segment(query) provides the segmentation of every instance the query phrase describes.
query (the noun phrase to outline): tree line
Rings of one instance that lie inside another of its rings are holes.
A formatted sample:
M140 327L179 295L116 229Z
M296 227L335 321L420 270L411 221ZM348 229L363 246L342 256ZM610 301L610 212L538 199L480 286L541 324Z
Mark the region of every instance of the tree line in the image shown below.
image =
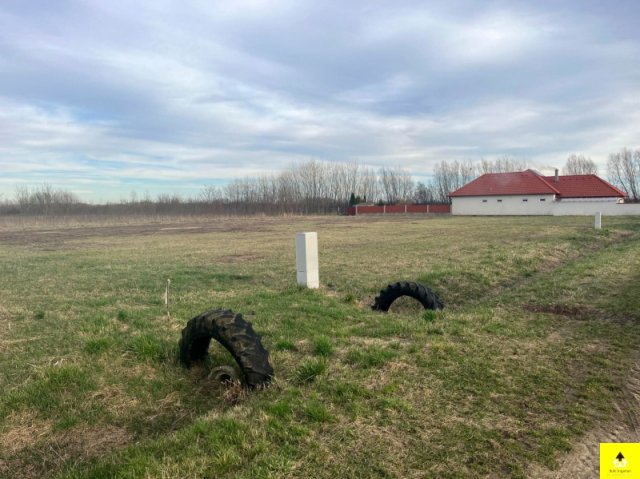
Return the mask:
M263 214L273 215L292 214L325 214L344 213L347 207L357 201L379 204L412 203L442 204L450 202L449 194L482 174L521 171L529 167L526 160L508 157L492 160L482 159L476 162L469 160L441 161L436 164L430 182L415 181L407 171L399 167L382 167L377 170L357 163L334 163L312 160L293 165L276 174L234 180L223 186L207 185L190 197L165 194L158 195L155 199L146 194L140 199L134 192L130 198L119 202L102 204L90 204L83 202L73 193L46 184L30 188L23 186L17 188L14 198L0 201L0 214L44 215L97 214L147 214L152 215L177 214L181 215L196 214L240 215ZM638 201L640 193L640 150L625 149L610 155L607 164L608 180L627 191L631 200ZM564 165L563 174L598 174L597 166L592 160L581 155L571 155Z

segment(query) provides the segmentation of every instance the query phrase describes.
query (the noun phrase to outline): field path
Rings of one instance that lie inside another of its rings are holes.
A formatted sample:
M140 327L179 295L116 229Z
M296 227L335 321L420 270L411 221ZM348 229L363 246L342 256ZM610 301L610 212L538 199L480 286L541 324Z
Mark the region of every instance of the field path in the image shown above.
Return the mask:
M640 357L637 357L635 363L628 376L627 381L620 396L616 402L614 415L610 421L600 424L585 434L573 447L572 451L559 459L560 468L553 472L539 466L530 468L528 476L537 479L590 479L599 477L599 444L606 442L640 442Z

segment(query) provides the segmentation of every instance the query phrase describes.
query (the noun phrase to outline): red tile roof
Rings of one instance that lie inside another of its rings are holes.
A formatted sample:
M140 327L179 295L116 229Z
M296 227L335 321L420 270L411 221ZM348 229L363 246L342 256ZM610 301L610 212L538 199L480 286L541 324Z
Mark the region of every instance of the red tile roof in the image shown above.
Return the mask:
M450 194L451 197L474 196L513 195L548 194L559 194L561 193L540 175L531 170L527 170L523 172L503 173L492 173L484 174Z
M550 176L544 177L546 181L551 183L561 192L561 197L566 198L606 197L627 197L628 195L623 191L619 189L595 175L567 175L558 177L558 182L554 182L554 177Z
M579 175L559 176L557 183L553 176L545 177L532 170L527 170L522 172L484 174L450 194L451 197L477 196L516 195L533 195L554 194L561 198L617 197L627 197L627 194L595 175Z

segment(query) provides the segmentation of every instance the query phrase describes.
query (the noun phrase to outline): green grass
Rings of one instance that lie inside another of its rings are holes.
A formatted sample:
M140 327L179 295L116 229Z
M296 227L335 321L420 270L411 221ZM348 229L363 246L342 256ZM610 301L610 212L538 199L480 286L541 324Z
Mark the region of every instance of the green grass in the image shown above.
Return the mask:
M212 230L197 233L123 234L107 226L49 244L37 224L14 230L26 238L23 244L2 245L0 260L0 477L92 478L201 477L257 478L280 477L524 477L530 465L553 468L580 435L611 415L640 342L640 300L637 293L640 267L640 221L636 218L607 218L606 231L593 231L591 218L315 218L188 219ZM269 350L277 378L269 388L238 396L206 379L209 366L233 361L226 351L213 346L209 363L187 370L178 361L177 343L187 319L217 306L244 313ZM447 308L440 312L423 311L410 301L399 302L388 315L370 310L374 297L386 284L399 280L422 280L442 297ZM319 231L321 290L303 290L295 285L294 235L299 231ZM162 297L167 277L173 281L169 315ZM60 235L82 232L85 225L65 226Z
M294 379L296 383L302 383L313 382L317 377L326 372L327 368L327 363L325 359L305 358L296 369L294 375Z
M330 339L326 337L320 337L314 341L314 354L319 356L330 357L333 353L333 347L332 343Z

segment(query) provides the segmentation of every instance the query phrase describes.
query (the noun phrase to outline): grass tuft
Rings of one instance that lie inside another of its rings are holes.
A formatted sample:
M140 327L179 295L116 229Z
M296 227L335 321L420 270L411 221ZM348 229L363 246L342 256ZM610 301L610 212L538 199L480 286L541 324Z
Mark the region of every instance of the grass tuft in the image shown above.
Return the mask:
M294 381L299 384L312 382L327 370L327 361L323 358L307 358L299 365L294 374Z
M86 342L84 351L91 355L99 355L107 351L112 345L112 340L109 338L98 338L94 339L91 339Z
M356 301L356 297L354 294L350 293L347 293L344 298L344 302L348 304L354 304Z
M157 338L150 334L145 333L130 340L128 347L128 350L134 353L137 358L143 361L164 361L170 357L172 348L166 343L161 341Z
M325 337L320 337L314 341L314 347L313 345L314 354L317 356L330 357L333 353L333 347L331 342L329 338Z
M331 422L333 419L332 415L329 412L324 404L317 400L310 400L304 407L304 415L307 420L314 422L322 423Z
M393 350L377 346L369 346L363 349L353 349L348 352L347 357L347 361L351 364L356 365L364 369L379 367L383 365L398 355L398 352Z
M433 310L425 310L422 317L427 322L431 322L435 321L438 317L438 315L437 311Z
M275 349L279 351L297 351L297 348L295 344L290 340L286 339L282 339L277 342L275 346Z

